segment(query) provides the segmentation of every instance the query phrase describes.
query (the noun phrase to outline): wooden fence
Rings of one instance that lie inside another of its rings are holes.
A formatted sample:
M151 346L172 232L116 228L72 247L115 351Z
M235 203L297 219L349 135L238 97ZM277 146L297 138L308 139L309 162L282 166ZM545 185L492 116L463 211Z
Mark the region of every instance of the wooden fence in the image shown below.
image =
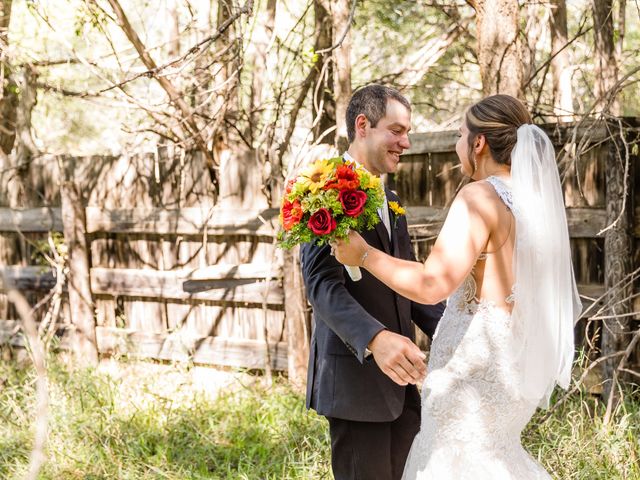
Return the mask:
M57 282L52 270L35 265L31 255L51 231L77 236L86 257L86 283L99 353L108 354L126 353L144 357L243 367L305 370L306 360L300 349L308 343L309 332L301 299L299 272L282 266L293 261L275 247L277 209L243 209L215 205L203 200L207 186L195 188L204 179L191 177L191 191L201 190L196 198L166 207L169 202L145 201L140 205L115 201L109 189L121 189L127 173L120 160L111 159L98 169L78 158L69 163L86 165L69 180L76 183L77 198L59 202L55 194L44 195L51 205L26 208L0 207L0 236L13 251L5 254L4 278L28 294L32 304L43 298ZM576 162L561 162L575 270L581 293L587 301L600 298L607 288L640 264L634 245L640 235L640 203L635 185L640 185L637 150L637 120L628 120L624 145L611 136L608 124L545 126L558 149L577 154ZM455 152L455 131L415 135L397 174L386 180L403 198L418 257L424 258L445 217L447 207L462 181ZM0 296L0 340L21 344L14 311ZM78 288L82 280L67 281L62 329L77 329L69 289ZM624 215L619 215L620 196L610 189L612 169L622 180L628 192ZM630 245L629 261L622 264L609 254L607 245L620 244L620 236ZM165 179L160 172L157 188L177 174L170 158L163 168L170 171ZM102 189L102 197L82 191L90 172L97 172L88 190ZM616 154L621 150L627 153L628 163L620 163ZM640 298L635 299L634 313L640 311ZM111 184L105 188L100 179ZM145 186L148 197L152 188Z

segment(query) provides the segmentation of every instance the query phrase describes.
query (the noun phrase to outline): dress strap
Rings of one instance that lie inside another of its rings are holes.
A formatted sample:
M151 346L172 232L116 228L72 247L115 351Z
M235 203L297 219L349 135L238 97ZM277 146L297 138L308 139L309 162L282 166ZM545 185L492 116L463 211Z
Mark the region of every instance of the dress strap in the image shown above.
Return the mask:
M494 176L486 177L487 182L492 185L496 193L505 205L513 212L513 203L511 187L505 181L498 177Z

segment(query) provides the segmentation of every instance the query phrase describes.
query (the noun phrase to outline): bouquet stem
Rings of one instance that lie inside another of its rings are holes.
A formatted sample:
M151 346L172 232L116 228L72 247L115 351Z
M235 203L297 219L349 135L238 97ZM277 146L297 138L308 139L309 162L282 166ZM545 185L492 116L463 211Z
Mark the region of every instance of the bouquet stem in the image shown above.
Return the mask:
M345 265L345 268L351 280L355 282L361 280L362 276L361 269L357 266L349 266Z

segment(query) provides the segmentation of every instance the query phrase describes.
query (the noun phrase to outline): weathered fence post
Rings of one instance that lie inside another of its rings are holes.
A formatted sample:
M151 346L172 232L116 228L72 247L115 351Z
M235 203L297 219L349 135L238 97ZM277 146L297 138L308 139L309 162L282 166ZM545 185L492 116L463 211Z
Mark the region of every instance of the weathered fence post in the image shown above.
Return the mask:
M67 279L71 319L74 329L72 333L72 342L73 350L77 360L93 365L97 364L98 358L94 312L94 305L90 285L90 278L87 243L86 238L86 223L84 202L80 191L74 180L74 173L75 161L58 157L58 164L61 176L60 192L64 240L68 250L68 268Z
M299 246L289 251L284 251L283 286L286 324L288 333L287 339L288 343L288 376L292 384L296 386L304 386L306 379L310 338L309 325L307 317L307 305L299 259Z
M632 286L629 276L632 271L632 193L631 158L619 139L616 131L610 141L605 171L606 225L610 227L605 234L605 291L607 291L607 302L611 307L604 313L608 318L603 320L602 337L602 355L606 356L625 350L629 340L632 306L631 292ZM610 406L618 402L617 368L621 360L621 356L613 356L604 362L603 373L603 390ZM612 124L612 132L618 129L617 125Z

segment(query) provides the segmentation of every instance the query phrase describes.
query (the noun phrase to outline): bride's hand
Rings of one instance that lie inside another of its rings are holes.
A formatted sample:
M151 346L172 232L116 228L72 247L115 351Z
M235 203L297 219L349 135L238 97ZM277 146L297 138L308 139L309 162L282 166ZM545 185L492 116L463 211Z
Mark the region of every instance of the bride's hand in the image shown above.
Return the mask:
M357 232L351 231L347 240L338 240L336 243L332 244L332 250L337 260L344 265L355 266L360 266L361 260L363 255L370 247L362 237Z

